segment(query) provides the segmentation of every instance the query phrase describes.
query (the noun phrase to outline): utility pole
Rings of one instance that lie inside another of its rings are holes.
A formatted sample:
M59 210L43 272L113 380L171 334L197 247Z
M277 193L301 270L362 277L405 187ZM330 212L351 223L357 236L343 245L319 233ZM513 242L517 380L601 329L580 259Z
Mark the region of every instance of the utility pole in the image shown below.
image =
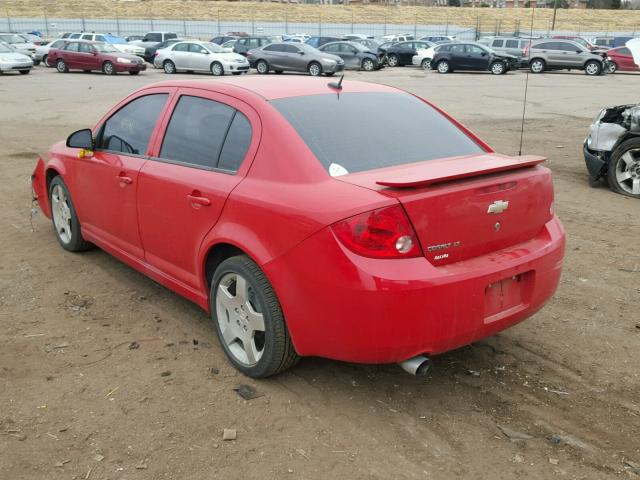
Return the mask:
M552 25L551 30L554 31L555 31L556 14L558 5L558 0L554 0L554 8L552 21Z

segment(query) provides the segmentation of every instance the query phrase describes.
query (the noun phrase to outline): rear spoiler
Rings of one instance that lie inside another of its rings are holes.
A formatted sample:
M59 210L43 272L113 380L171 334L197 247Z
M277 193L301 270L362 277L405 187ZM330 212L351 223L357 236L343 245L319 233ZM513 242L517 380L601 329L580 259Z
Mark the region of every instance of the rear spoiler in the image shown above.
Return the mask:
M475 177L500 172L534 166L545 161L545 157L531 155L514 157L492 153L488 154L433 160L404 166L401 170L396 169L387 173L388 177L375 181L377 185L396 188L404 188L421 187L464 178ZM385 177L384 173L380 172L380 176Z

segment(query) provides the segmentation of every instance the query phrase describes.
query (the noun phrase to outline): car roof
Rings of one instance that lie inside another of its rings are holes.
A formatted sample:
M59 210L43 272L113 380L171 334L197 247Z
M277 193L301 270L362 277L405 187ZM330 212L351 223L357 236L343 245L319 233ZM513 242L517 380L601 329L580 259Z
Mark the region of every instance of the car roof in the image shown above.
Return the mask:
M244 96L248 93L258 96L267 101L284 98L326 94L335 94L336 90L329 88L327 78L316 78L289 76L268 77L256 75L237 78L221 78L213 80L170 80L148 85L144 89L155 87L174 87L191 88L223 93L233 96ZM403 91L386 85L357 81L346 80L342 85L340 94L349 93L377 92L404 93Z

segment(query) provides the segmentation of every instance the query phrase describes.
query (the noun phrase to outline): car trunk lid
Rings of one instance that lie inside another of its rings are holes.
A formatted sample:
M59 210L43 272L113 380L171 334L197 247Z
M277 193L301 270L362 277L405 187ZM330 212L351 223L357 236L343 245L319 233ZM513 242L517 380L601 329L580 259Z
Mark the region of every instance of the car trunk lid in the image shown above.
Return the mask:
M538 165L546 159L535 156L510 157L493 153L483 154L434 160L362 172L336 177L340 180L375 190L384 195L395 198L403 205L414 227L426 258L435 265L443 265L485 254L523 242L536 236L552 216L550 209L554 198L550 171Z

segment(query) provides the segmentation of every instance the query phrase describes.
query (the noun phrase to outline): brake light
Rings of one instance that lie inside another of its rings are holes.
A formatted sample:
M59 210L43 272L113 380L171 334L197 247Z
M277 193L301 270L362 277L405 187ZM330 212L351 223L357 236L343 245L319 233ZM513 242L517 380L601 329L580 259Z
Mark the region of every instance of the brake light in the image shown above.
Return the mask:
M422 256L422 252L415 233L401 205L394 205L353 216L332 225L332 230L342 244L359 255L372 258L412 258Z
M529 45L527 45L523 50L523 57L527 57L528 55L529 49Z
M249 57L253 56L253 53L250 51L246 53L246 56Z

